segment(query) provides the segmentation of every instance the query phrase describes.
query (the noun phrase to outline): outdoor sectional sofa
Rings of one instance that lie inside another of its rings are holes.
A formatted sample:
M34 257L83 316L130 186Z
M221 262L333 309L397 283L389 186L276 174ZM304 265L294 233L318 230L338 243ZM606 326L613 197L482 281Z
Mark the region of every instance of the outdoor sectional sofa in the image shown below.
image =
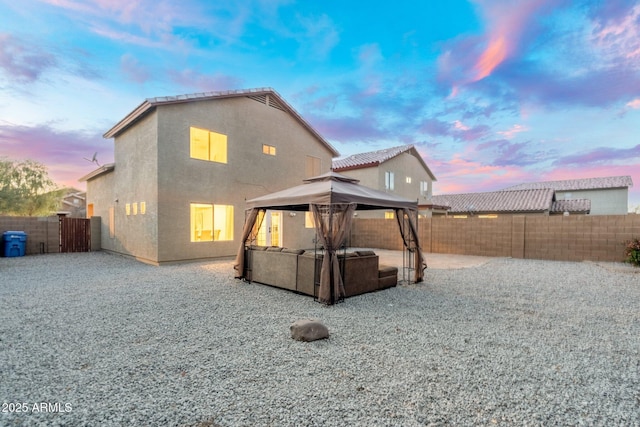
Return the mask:
M245 277L249 280L297 292L306 295L315 296L317 291L315 287L319 282L320 269L324 255L313 250L292 249L273 247L252 246L246 250ZM353 296L388 288L397 285L397 267L379 266L379 257L372 251L357 251L345 253L339 253L338 258L340 262L346 297Z

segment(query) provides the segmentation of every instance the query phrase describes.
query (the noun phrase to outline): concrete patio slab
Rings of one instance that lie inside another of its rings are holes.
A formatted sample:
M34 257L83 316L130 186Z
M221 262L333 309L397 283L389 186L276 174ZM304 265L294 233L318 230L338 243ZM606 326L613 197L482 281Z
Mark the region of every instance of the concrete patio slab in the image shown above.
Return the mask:
M450 269L471 268L481 266L496 258L491 257L462 255L449 254L429 253L423 252L429 269ZM349 248L349 251L354 250L373 250L379 257L379 263L382 265L396 266L401 271L403 264L403 251L399 251L373 248Z

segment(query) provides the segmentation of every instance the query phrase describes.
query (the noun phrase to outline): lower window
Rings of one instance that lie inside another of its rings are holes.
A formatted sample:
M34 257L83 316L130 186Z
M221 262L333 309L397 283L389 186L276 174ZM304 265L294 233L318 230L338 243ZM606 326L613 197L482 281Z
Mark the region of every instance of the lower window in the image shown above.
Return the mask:
M190 205L191 217L191 242L214 241L229 241L233 240L233 205L199 204L193 203Z

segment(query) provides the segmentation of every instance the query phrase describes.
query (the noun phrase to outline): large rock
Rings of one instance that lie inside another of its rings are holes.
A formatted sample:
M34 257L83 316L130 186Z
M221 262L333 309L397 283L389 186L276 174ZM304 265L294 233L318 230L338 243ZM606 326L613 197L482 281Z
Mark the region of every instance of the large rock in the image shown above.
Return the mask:
M317 319L299 319L290 326L291 333L291 337L296 340L308 342L328 338L329 336L329 329Z

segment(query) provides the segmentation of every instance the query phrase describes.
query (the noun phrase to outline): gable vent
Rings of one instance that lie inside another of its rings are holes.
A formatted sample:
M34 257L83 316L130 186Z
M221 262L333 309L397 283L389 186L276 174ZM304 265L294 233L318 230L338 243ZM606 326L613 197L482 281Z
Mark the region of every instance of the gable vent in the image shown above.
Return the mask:
M269 96L268 99L268 105L274 108L278 109L282 111L286 111L285 107L281 104L278 100L271 96Z
M266 94L263 94L259 95L251 95L247 96L247 97L259 102L260 102L266 105L267 103L267 96Z

